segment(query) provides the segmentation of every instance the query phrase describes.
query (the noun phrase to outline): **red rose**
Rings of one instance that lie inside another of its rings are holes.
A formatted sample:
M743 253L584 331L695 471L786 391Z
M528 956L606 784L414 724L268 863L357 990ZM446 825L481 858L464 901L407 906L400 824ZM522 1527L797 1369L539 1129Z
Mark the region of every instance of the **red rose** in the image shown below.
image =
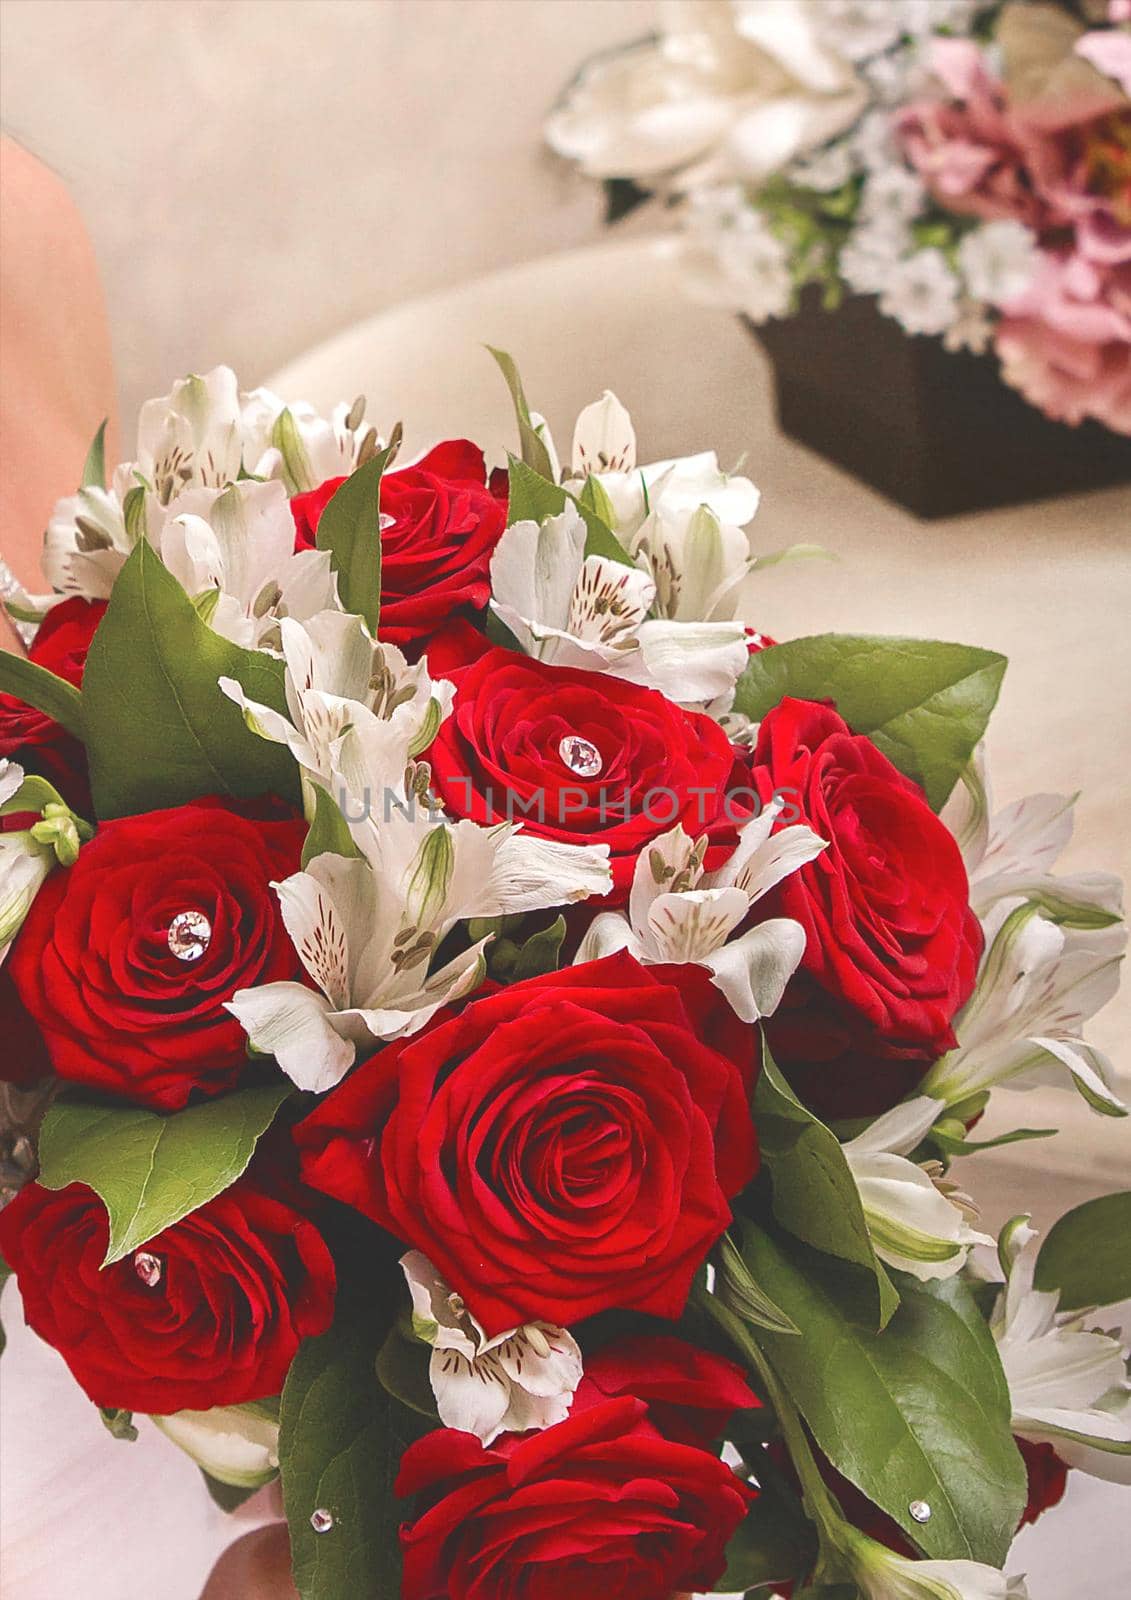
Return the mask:
M625 953L515 984L383 1050L349 1076L296 1130L304 1181L357 1209L427 1255L492 1334L538 1318L566 1325L615 1306L676 1319L684 1308L693 1276L732 1216L727 1202L749 1182L758 1164L748 1099L753 1072L753 1030L719 1023L715 1013L727 1006L700 967L642 966Z
M225 1005L238 989L302 975L270 884L298 869L306 825L300 820L252 820L215 801L104 822L71 869L53 872L37 895L8 961L21 1000L39 1025L57 1075L167 1110L183 1107L194 1088L210 1095L232 1088L247 1062L245 1034ZM173 950L181 928L180 955Z
M325 1331L332 1317L335 1283L333 1262L321 1235L305 1216L245 1178L120 1262L101 1270L108 1240L108 1219L102 1202L87 1186L75 1183L56 1193L31 1183L0 1213L0 1251L18 1276L27 1325L62 1354L80 1386L97 1405L155 1414L241 1403L278 1394L301 1339Z
M9 694L0 693L0 758L16 759L25 769L48 779L79 812L89 815L90 805L85 753L79 741L48 716ZM53 607L41 625L28 654L31 660L76 687L80 687L90 643L107 604L74 597Z
M1060 1502L1064 1494L1067 1480L1068 1466L1056 1453L1054 1447L1049 1442L1034 1442L1018 1437L1014 1438L1026 1466L1028 1482L1027 1502L1018 1529L1028 1524L1035 1523L1044 1512Z
M767 1029L772 1046L784 1063L805 1062L804 1091L826 1114L863 1115L886 1109L920 1078L927 1065L956 1043L951 1021L972 992L981 945L981 928L970 909L967 876L958 845L913 782L902 775L866 736L854 735L836 711L812 702L786 699L763 720L754 754L752 779L763 801L783 791L797 814L830 844L822 855L785 879L775 892L774 913L797 919L808 936L800 981Z
M543 1432L503 1436L487 1449L471 1434L440 1429L415 1442L405 1454L395 1489L400 1496L419 1496L416 1517L402 1528L404 1600L563 1600L572 1595L615 1596L619 1600L659 1600L677 1590L709 1590L724 1573L726 1545L746 1514L753 1491L710 1451L667 1439L650 1420L644 1400L628 1396L592 1404Z
M457 675L464 671L492 649L490 640L465 617L457 616L445 624L429 639L424 653L429 674L433 679L442 678L458 682Z
M381 639L404 648L423 643L461 607L483 608L490 596L489 561L506 523L506 503L487 488L483 452L466 440L441 443L414 465L385 474L380 487L381 516L394 519L381 532ZM336 478L290 501L296 524L296 549L313 548L320 515L344 479Z
M650 1421L667 1437L686 1444L707 1448L721 1436L734 1412L761 1406L740 1368L730 1360L669 1335L637 1333L601 1348L596 1354L586 1357L584 1375L571 1409L577 1411L603 1401L629 1394L648 1403Z
M734 845L740 812L727 816L735 752L723 730L708 716L683 710L660 693L607 675L548 665L508 650L494 649L461 675L452 711L428 753L436 792L449 812L487 826L506 821L520 822L534 835L574 844L606 843L610 848L614 883L609 905L626 900L638 854L650 840L681 823L694 838L706 831L718 841L706 864L716 866Z

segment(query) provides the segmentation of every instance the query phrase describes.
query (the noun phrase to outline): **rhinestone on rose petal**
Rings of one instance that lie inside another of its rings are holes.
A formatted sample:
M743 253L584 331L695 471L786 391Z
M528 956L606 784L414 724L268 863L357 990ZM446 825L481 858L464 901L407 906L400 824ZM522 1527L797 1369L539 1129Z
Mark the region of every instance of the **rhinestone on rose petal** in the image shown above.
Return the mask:
M334 1525L334 1517L328 1509L319 1507L310 1516L310 1525L317 1534L324 1534L331 1530Z
M160 1283L163 1272L162 1262L159 1257L149 1252L140 1250L134 1253L133 1262L135 1271L139 1279L149 1288L154 1288Z
M559 756L570 771L583 778L594 778L602 772L603 762L600 752L592 742L577 735L566 735L559 743Z
M212 935L212 928L209 920L201 911L187 910L176 915L169 926L167 936L169 949L176 958L184 962L194 962L200 960L208 950Z
M932 1508L926 1501L916 1500L911 1502L908 1508L911 1516L917 1523L924 1524L929 1521L932 1515Z

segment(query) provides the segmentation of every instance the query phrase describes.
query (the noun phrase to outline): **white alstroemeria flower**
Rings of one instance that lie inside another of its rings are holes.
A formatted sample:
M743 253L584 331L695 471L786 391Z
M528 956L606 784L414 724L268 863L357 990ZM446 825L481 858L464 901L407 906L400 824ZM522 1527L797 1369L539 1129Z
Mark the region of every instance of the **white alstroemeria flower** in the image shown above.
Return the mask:
M286 488L281 482L245 480L218 491L201 488L188 491L169 507L170 515L154 541L165 565L193 600L218 590L217 602L208 622L217 633L246 648L256 648L275 635L280 617L308 618L337 604L337 593L328 551L294 551L295 530Z
M747 920L755 903L785 877L822 853L827 844L805 825L791 825L774 834L771 830L784 805L779 799L742 827L736 849L720 869L704 874L705 836L694 842L680 826L656 838L640 855L635 868L627 913L603 912L594 919L580 946L574 963L592 961L626 948L640 963L692 963L704 966L741 1020L751 1023L774 1012L805 951L805 934L799 923L787 918L769 918L731 939L732 932Z
M968 1560L918 1560L901 1556L863 1535L852 1534L847 1553L854 1579L866 1600L1028 1600L1028 1592L1022 1576L1009 1577L998 1569Z
M1082 1038L1083 1024L1116 994L1125 936L1123 927L1076 928L1045 918L1038 903L1010 898L998 901L984 922L987 944L973 997L954 1021L959 1046L937 1062L920 1085L922 1091L952 1105L1001 1083L1020 1090L1061 1079L1066 1069L1077 1089L1094 1109L1113 1116L1128 1114L1114 1090L1115 1074L1109 1058Z
M1083 1316L1058 1312L1059 1294L1035 1290L1033 1281L1038 1249L1038 1235L1020 1220L1002 1237L1008 1278L990 1323L1010 1390L1013 1433L1035 1443L1049 1443L1067 1465L1108 1481L1131 1485L1131 1386L1127 1378L1126 1356L1119 1333L1085 1328Z
M908 1272L923 1281L951 1277L962 1268L972 1245L992 1245L993 1240L969 1227L977 1213L971 1202L943 1177L941 1164L918 1165L907 1158L946 1109L942 1102L923 1095L898 1106L877 1119L868 1129L843 1145L843 1153L858 1188L869 1233L878 1256L889 1265Z
M748 479L721 474L714 453L636 468L636 438L629 413L610 391L581 412L575 428L571 465L573 478L579 482L592 475L598 479L613 517L612 528L656 586L652 604L659 617L690 622L734 620L736 588L752 567L749 539L742 526L728 521L710 504L714 497L739 524L751 521L758 507L758 491Z
M285 926L316 989L294 982L280 982L238 992L229 1005L257 1051L275 1055L283 1071L301 1088L321 1093L339 1082L352 1065L357 1048L417 1032L441 1006L469 994L483 978L485 938L432 971L429 964L446 934L461 920L545 909L609 891L608 846L572 846L530 837L509 824L486 830L469 821L441 822L411 794L399 797L389 788L380 803L384 814L373 815L373 798L361 820L350 825L361 859L322 853L304 869L275 886Z
M365 401L362 396L351 405L338 404L327 419L306 402L289 404L263 387L241 396L241 422L243 455L247 470L260 478L282 478L290 494L307 492L334 478L346 476L354 471L362 453L383 447L375 430L364 428Z
M412 1295L414 1332L432 1347L430 1379L443 1426L475 1434L487 1447L502 1433L545 1429L565 1420L583 1372L581 1350L566 1329L544 1322L531 1323L489 1338L482 1326L422 1253L410 1250L400 1261Z
M582 480L592 475L633 472L636 465L636 437L629 412L611 391L606 390L601 399L584 408L577 418L572 444L571 461L572 476Z
M183 1411L149 1418L157 1428L215 1480L233 1487L255 1489L271 1481L278 1473L279 1422L269 1406L250 1402L246 1405L219 1407L204 1411Z
M338 773L353 796L360 798L376 776L399 789L407 763L429 745L451 706L455 686L429 677L426 661L411 667L396 647L372 640L362 618L330 609L301 622L285 617L279 623L280 646L285 662L286 715L248 698L240 683L222 676L218 686L242 708L247 726L264 738L287 746L306 774L328 787Z
M541 525L520 521L506 530L491 559L492 606L528 654L556 665L609 673L657 690L680 703L703 702L731 692L748 659L742 625L728 622L692 623L648 618L656 596L656 584L644 571L604 557L585 555L586 527L578 512L569 505L564 512Z
M1109 1060L1083 1039L1084 1024L1116 993L1126 938L1119 879L1107 873L1080 873L1057 877L1051 870L1071 836L1073 799L1055 794L1033 795L993 815L981 751L941 812L963 852L969 876L971 904L982 921L986 942L975 992L954 1023L960 1046L934 1066L921 1087L951 1103L1002 1082L1019 1089L1061 1078L1065 1069L1093 1108L1119 1116L1126 1111L1114 1092L1115 1072Z
M19 931L41 886L58 862L51 844L38 842L29 829L24 831L0 833L0 964L4 960L12 943ZM24 770L16 763L4 758L0 763L0 807L16 798L25 780Z
M90 486L59 501L48 524L43 567L52 588L62 594L105 599L142 530L160 552L162 529L180 511L198 512L190 500L195 491L209 491L205 501L214 501L223 490L255 477L283 478L289 492L315 487L328 478L350 473L364 453L379 446L374 430L361 434L362 402L336 408L328 420L303 403L288 408L265 389L242 395L234 372L223 366L201 376L192 375L179 381L167 396L148 401L141 407L136 458L115 468L109 488ZM145 495L139 513L126 519L126 497L136 488Z
M1049 793L1031 795L994 813L984 750L981 745L940 814L958 842L967 868L972 908L983 920L996 903L1005 898L1022 897L1038 901L1048 914L1064 918L1070 926L1113 927L1122 920L1121 882L1113 873L1089 872L1055 876L1052 871L1073 833L1075 797Z

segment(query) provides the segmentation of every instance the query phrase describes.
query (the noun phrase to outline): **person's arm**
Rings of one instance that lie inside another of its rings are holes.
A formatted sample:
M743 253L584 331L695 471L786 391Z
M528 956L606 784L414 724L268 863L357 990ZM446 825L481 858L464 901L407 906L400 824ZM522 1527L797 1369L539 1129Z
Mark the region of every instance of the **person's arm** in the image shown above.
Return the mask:
M114 383L108 323L92 246L76 207L62 181L14 141L0 137L0 556L26 589L43 590L40 557L45 524L56 501L78 487L87 450L102 419L109 418L114 433ZM6 648L22 648L7 616L0 612L0 641ZM115 459L108 439L107 460Z

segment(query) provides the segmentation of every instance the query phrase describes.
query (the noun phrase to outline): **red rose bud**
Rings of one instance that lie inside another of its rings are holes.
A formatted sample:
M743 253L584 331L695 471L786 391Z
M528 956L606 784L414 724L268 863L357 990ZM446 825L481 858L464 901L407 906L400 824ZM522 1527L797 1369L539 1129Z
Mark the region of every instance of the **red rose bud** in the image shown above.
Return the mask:
M387 1047L345 1079L295 1131L304 1182L361 1210L399 1239L423 1251L492 1335L540 1318L565 1326L614 1306L676 1319L684 1308L694 1274L732 1217L728 1200L746 1186L758 1166L749 1102L755 1041L699 967L642 966L624 953L511 986Z
M301 977L300 963L284 927L271 882L298 870L306 828L301 819L252 820L218 802L203 802L104 823L70 869L51 874L37 895L9 957L9 971L23 1005L38 1025L56 1074L164 1110L182 1108L194 1090L215 1094L233 1087L247 1063L244 1031L224 1006L240 988Z
M461 607L481 609L490 597L489 563L493 551L506 526L507 507L488 487L483 452L466 440L442 443L415 464L383 475L380 493L381 518L392 518L381 531L381 611L379 637L413 654ZM313 548L322 511L345 479L337 478L291 500L298 549Z
M10 694L0 693L0 758L16 759L25 770L46 778L79 813L89 816L91 810L85 753L79 741L48 716ZM41 624L29 652L30 660L76 687L80 687L91 640L106 609L106 603L73 598L55 605Z
M560 1600L572 1594L614 1596L619 1600L657 1600L678 1590L710 1590L725 1571L727 1543L745 1515L754 1493L715 1454L665 1437L653 1423L643 1400L627 1396L598 1402L543 1432L503 1436L487 1449L471 1434L439 1429L413 1444L404 1455L396 1489L401 1497L417 1497L416 1516L402 1527L404 1600L468 1600L521 1594L524 1600Z
M840 716L828 706L787 698L762 720L751 777L764 802L779 791L791 798L782 821L803 821L830 844L826 852L782 881L772 896L772 914L795 918L808 935L802 968L767 1031L774 1053L784 1065L799 1064L793 1078L813 1107L829 1116L871 1115L888 1108L913 1087L931 1062L954 1045L953 1018L972 993L982 941L979 923L970 909L967 875L957 843L912 781L902 775L868 738L853 734Z
M453 710L428 753L435 790L448 812L486 826L517 821L532 835L575 844L608 844L614 886L602 909L626 901L638 855L652 839L681 824L693 838L705 832L714 840L706 861L708 871L719 865L737 841L737 823L746 819L752 798L749 789L730 790L736 752L714 719L684 710L657 692L608 675L544 664L511 651L494 648L460 676Z
M0 1251L18 1277L27 1325L62 1355L82 1389L99 1406L160 1414L241 1403L278 1394L301 1339L324 1332L332 1318L335 1284L334 1264L320 1234L307 1217L246 1178L121 1260L103 1269L109 1221L102 1200L82 1183L57 1191L30 1184L0 1214Z

